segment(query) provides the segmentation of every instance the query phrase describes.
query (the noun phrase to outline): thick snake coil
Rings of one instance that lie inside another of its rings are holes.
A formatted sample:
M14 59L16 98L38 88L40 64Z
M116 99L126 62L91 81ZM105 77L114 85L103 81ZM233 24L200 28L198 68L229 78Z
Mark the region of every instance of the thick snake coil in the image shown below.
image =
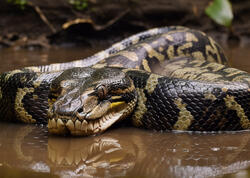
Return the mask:
M89 135L102 132L120 120L132 121L133 126L156 130L180 130L203 131L234 130L250 129L250 91L249 87L250 75L246 72L227 67L227 60L222 50L214 40L202 32L183 27L177 27L173 26L149 30L130 37L88 58L67 63L53 64L45 66L29 67L0 74L0 106L1 120L14 121L20 121L26 123L48 123L49 132L54 134Z

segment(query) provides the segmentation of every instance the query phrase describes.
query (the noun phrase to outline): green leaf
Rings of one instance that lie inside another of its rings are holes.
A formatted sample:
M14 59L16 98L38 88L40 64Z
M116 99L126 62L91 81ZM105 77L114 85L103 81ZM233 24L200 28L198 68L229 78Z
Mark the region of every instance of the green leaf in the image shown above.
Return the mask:
M233 17L232 7L231 4L229 0L214 0L205 10L206 14L217 23L221 25L223 25L227 27L231 26L232 21Z
M68 0L69 3L76 9L80 11L86 9L88 6L88 0Z

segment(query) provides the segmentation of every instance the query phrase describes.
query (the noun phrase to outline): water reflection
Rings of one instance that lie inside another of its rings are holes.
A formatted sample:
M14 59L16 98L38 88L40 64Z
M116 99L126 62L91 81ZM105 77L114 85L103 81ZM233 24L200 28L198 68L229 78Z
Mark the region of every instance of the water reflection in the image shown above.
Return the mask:
M4 49L0 49L0 59L1 63L0 68L0 72L8 71L11 70L24 67L38 65L44 65L52 63L64 62L68 62L73 60L80 59L87 57L103 49L103 47L99 47L97 46L94 48L85 48L81 47L67 48L58 48L39 50L38 49L32 50L24 49L14 50L11 48Z
M127 176L156 177L196 177L221 176L230 173L234 173L250 166L250 133L246 132L213 134L170 133L158 133L132 128L123 128L111 130L99 136L82 138L60 137L48 136L47 129L43 127L28 125L18 125L6 123L1 123L0 128L0 167L5 166L14 170L26 170L43 173L49 173L53 175L63 176L108 177Z

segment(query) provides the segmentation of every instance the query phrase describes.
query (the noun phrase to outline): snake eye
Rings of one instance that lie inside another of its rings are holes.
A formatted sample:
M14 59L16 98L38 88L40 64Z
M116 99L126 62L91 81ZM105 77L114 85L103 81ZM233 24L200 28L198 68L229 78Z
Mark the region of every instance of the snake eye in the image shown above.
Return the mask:
M99 87L98 85L96 89L98 97L101 99L103 99L106 95L108 91L107 92L107 87L104 85L99 85Z

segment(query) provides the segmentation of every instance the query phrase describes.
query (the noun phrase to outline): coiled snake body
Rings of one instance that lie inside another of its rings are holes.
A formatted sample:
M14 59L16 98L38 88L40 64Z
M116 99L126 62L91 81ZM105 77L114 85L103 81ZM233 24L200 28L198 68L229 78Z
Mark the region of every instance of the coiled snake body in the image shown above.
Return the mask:
M250 129L250 91L249 87L250 75L246 72L227 67L227 60L222 50L214 40L202 32L183 27L173 26L153 29L132 36L91 57L85 59L67 63L53 64L45 66L29 67L0 74L0 106L1 120L14 121L20 121L26 123L48 123L49 132L55 134L90 135L102 132L118 121L126 119L131 120L134 126L144 128L158 130L180 130L203 131L234 130Z

